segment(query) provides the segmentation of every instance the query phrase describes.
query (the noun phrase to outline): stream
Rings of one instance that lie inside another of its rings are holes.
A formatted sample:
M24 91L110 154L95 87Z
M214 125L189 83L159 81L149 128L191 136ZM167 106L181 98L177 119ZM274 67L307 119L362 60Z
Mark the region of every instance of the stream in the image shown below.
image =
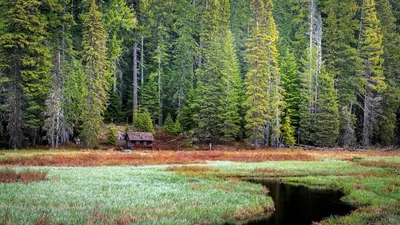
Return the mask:
M309 188L305 186L299 186L282 183L275 179L253 179L247 181L264 185L270 191L268 195L272 197L275 205L275 211L271 214L269 216L249 221L244 224L251 225L309 225L313 222L318 222L332 215L341 216L348 214L355 209L355 208L339 200L345 195L342 192L329 189L323 189Z

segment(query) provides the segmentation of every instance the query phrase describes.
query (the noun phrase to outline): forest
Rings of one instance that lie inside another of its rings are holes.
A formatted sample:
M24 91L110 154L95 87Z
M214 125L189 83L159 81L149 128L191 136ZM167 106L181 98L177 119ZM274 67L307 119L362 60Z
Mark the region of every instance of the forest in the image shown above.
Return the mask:
M255 148L266 146L291 146L297 144L324 147L361 147L398 145L400 141L400 0L98 0L0 0L0 147L5 148L20 148L39 145L61 146L78 136L87 147L97 146L100 128L109 123L134 125L145 119L158 127L168 122L182 132L203 142L239 140L248 142Z

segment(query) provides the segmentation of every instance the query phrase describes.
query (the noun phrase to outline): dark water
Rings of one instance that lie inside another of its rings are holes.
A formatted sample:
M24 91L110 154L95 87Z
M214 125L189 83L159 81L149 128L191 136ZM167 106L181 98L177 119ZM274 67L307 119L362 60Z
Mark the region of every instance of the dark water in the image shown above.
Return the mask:
M275 204L275 211L268 217L251 221L245 224L250 225L309 225L313 222L317 222L332 215L341 216L345 215L356 209L338 200L344 196L342 192L326 189L311 189L304 186L297 186L280 183L278 180L250 180L250 182L262 184L266 186L270 190L269 194L272 198Z

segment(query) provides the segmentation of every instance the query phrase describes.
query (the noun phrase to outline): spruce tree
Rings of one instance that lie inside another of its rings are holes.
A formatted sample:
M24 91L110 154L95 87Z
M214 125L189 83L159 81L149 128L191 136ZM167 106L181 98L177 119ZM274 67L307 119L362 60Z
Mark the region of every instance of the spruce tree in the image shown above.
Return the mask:
M371 143L371 138L373 134L375 124L378 113L379 105L380 101L379 94L386 89L386 83L384 82L383 67L382 69L383 59L382 57L383 53L382 39L383 37L379 19L378 19L374 0L365 0L362 9L362 16L360 26L358 53L358 57L362 60L357 72L361 78L362 76L363 85L360 91L363 96L363 104L362 108L363 112L362 139L362 144L368 147Z
M295 133L291 124L291 120L289 115L286 115L283 120L282 133L282 135L283 143L288 146L292 146L296 144L296 141L294 137Z
M284 107L283 96L283 91L281 81L281 74L280 74L278 61L279 57L279 53L277 48L278 40L278 33L276 24L272 14L273 8L273 4L272 0L268 0L266 3L267 17L267 46L268 68L270 75L270 81L267 92L269 96L270 106L270 111L271 141L266 140L266 144L274 146L279 147L280 143L281 135L281 120L282 112Z
M316 103L317 105L317 110L315 116L315 134L313 135L315 139L314 142L317 146L324 146L333 147L337 145L337 141L339 132L339 117L337 99L337 92L334 87L334 80L333 75L328 73L324 67L322 67L321 73L318 79L318 83L319 97Z
M284 100L286 104L285 110L288 117L290 117L291 128L293 131L297 131L299 127L299 122L300 118L299 114L300 104L300 75L298 66L297 66L294 54L287 50L285 55L280 58L280 72L282 76L282 80L284 91Z
M388 87L382 94L383 99L381 106L382 113L378 123L378 134L380 143L384 145L393 145L398 141L399 133L396 133L397 125L397 114L400 108L400 99L396 96L400 96L400 68L398 64L400 60L400 34L395 30L400 26L396 24L396 18L389 0L376 1L376 6L378 14L378 17L381 23L383 37L382 42L384 53L381 57L384 59L383 68L385 79Z
M100 128L103 123L103 114L106 110L108 97L108 91L110 87L110 75L108 67L106 40L106 33L103 25L101 19L102 14L98 11L98 7L95 0L92 0L89 12L86 13L84 19L83 44L83 58L85 65L85 73L87 77L86 84L87 88L86 105L86 109L83 116L83 129L81 135L87 146L93 146L97 144L97 140Z
M17 148L22 147L24 140L24 132L29 135L30 143L34 145L37 141L39 132L43 125L43 112L45 107L44 103L50 88L49 80L50 60L50 49L44 44L46 36L46 18L41 11L42 1L36 0L23 0L11 1L7 0L2 3L1 9L4 22L2 26L2 34L0 38L0 44L1 52L8 56L2 58L2 63L0 63L0 69L7 79L6 86L8 94L8 129L10 137L10 148Z
M243 89L238 60L235 51L234 43L234 39L232 33L228 29L225 35L222 39L222 48L223 52L221 64L222 69L221 74L221 82L222 86L221 89L223 94L221 97L221 116L222 124L221 131L224 137L228 139L237 138L239 137L241 127L241 115L240 117L241 106L243 99Z
M251 16L250 37L246 43L247 49L246 56L249 63L249 70L246 75L245 79L246 95L246 99L244 103L246 110L245 121L246 119L246 126L250 140L256 149L260 147L264 139L264 129L270 118L268 113L270 109L269 106L269 97L267 91L270 80L270 74L268 68L267 44L268 39L267 34L267 20L266 22L267 14L265 5L263 0L252 0L250 4L251 10Z

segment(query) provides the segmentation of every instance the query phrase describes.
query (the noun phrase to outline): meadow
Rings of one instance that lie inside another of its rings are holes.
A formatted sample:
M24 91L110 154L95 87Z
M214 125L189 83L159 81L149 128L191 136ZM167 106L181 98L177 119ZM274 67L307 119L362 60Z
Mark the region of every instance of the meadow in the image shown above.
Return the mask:
M359 208L345 217L329 218L319 223L326 224L397 224L400 219L400 176L394 172L394 167L400 167L400 153L368 151L362 152L338 151L317 151L291 150L234 151L187 151L183 152L165 151L141 151L129 153L94 151L32 151L0 151L0 170L14 170L17 174L26 171L44 171L47 179L26 183L20 181L0 183L0 224L193 224L214 224L237 223L253 217L267 214L273 210L273 202L267 195L268 190L260 185L244 182L241 178L258 177L276 177L285 182L312 187L342 190L346 195L341 199Z

